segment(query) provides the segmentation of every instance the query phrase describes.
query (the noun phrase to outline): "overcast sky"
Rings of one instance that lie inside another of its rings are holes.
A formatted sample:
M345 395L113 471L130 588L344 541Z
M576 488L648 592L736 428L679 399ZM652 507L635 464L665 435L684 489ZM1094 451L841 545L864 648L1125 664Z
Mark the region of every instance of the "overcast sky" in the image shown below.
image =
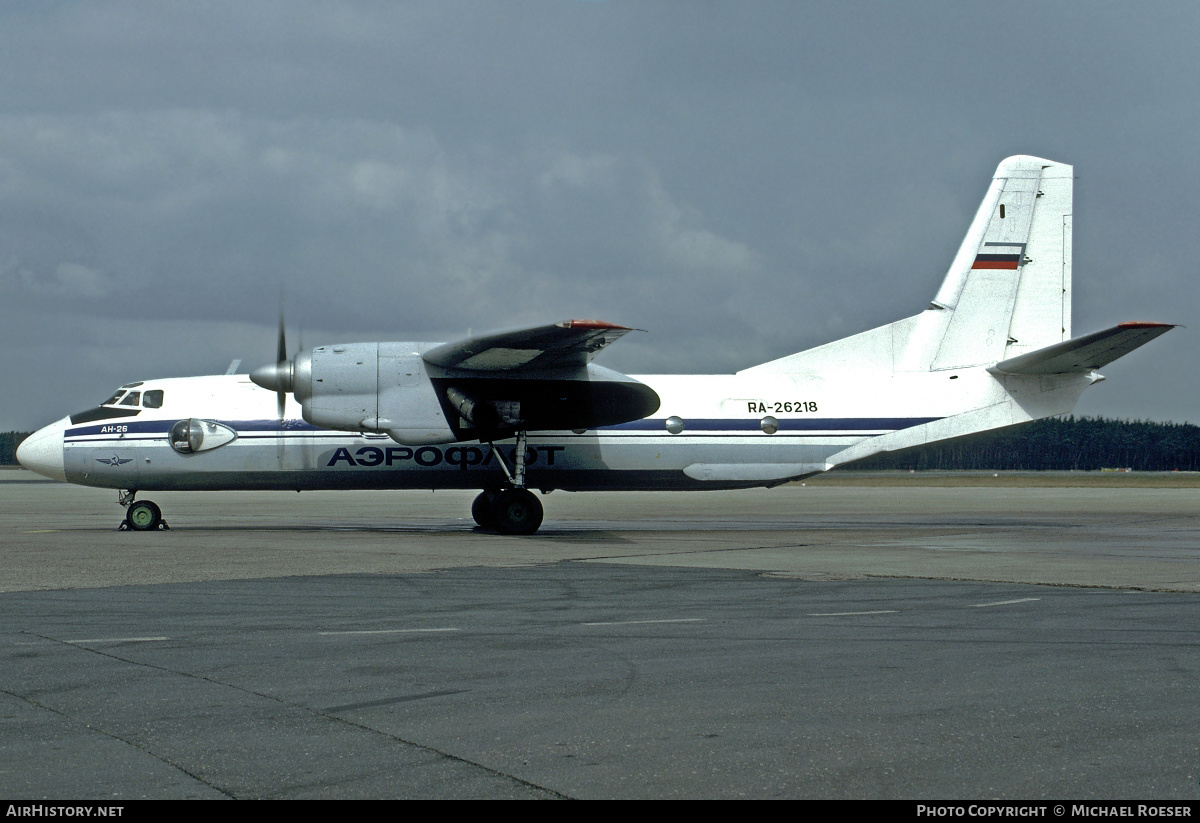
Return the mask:
M587 316L648 330L607 349L598 362L630 373L729 372L920 312L934 295L1000 159L1030 153L1075 166L1074 331L1077 335L1133 319L1188 324L1103 370L1110 379L1085 393L1078 414L1199 423L1197 201L1200 191L1200 4L1192 2L605 2L601 0L462 2L96 2L0 1L0 430L34 428L102 401L117 385L137 379L223 372L235 357L248 369L272 360L282 284L292 346L358 340L447 340L475 332Z

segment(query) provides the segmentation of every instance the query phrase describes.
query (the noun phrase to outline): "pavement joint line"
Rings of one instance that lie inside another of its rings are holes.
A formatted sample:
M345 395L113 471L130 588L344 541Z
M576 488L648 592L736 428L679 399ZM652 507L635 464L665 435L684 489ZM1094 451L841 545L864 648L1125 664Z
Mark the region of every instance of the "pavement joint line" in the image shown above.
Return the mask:
M326 631L317 632L321 636L354 635L370 635L389 634L412 633L440 633L457 632L461 629L453 627L444 627L442 628L421 628L399 629L364 630Z
M566 562L603 562L615 560L619 561L644 557L684 557L690 555L702 555L737 552L770 551L804 548L813 548L812 544L786 542L778 545L750 546L738 546L707 548L691 548L680 550L665 549L645 552L608 555L570 559Z
M807 616L814 617L837 616L852 616L865 615L892 614L899 613L899 610L876 610L872 611L859 611L828 613L811 613Z
M580 624L586 626L611 626L652 624L705 622L705 618L684 618L682 619L655 619L601 622L589 622Z
M977 608L998 606L1040 601L1042 598L1021 598L1019 599L1007 600L988 603L972 604L972 607Z
M103 638L68 640L61 641L68 644L89 644L112 643L137 642L157 642L166 641L171 639L165 636L155 636L153 637L133 637Z

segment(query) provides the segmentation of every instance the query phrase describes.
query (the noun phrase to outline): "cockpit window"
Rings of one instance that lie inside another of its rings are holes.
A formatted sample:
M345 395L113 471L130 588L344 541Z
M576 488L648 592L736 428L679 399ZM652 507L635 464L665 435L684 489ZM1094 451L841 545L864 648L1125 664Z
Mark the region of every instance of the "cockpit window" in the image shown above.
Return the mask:
M161 408L163 404L164 394L164 390L149 390L144 393L143 400L143 406L148 409L157 408Z
M120 388L111 397L100 404L101 406L110 405L116 405L118 401L125 391L124 388Z
M135 391L130 392L121 400L119 405L126 406L138 406L140 402L141 392Z

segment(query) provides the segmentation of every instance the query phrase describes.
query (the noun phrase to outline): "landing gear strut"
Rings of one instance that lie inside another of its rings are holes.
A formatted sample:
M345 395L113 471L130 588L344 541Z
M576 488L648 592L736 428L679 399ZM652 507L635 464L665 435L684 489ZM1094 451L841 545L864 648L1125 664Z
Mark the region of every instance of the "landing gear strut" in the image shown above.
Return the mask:
M517 437L517 444L514 456L514 468L510 471L495 443L488 443L508 481L509 487L492 490L484 490L472 503L472 516L480 527L509 535L531 535L537 531L543 520L543 508L536 496L525 487L526 432L520 431Z
M134 502L137 490L119 490L118 497L118 503L126 508L126 516L118 529L123 530L146 531L162 529L169 530L167 523L163 520L161 510L158 505L150 501L142 501Z

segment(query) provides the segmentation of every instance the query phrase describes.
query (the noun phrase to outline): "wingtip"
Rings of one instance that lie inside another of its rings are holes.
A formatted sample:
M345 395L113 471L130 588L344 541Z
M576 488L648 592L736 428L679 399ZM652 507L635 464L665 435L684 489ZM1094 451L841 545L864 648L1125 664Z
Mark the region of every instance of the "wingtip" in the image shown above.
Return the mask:
M577 329L589 329L634 330L629 327L593 319L571 319L557 324L559 327Z
M1132 321L1118 324L1118 328L1123 329L1140 329L1163 328L1174 328L1179 324L1139 321Z

